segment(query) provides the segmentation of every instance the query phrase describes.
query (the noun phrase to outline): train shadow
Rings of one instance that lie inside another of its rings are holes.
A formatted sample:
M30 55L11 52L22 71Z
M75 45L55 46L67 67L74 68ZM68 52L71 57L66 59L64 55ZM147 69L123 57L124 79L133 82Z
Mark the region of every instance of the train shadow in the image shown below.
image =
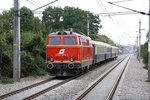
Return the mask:
M56 76L55 79L61 80L65 80L72 77L73 76Z

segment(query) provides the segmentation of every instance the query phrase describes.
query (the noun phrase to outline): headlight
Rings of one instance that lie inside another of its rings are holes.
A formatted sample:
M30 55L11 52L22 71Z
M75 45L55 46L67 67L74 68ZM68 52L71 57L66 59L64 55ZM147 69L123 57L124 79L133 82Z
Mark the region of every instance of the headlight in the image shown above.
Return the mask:
M55 60L51 57L50 60L52 62Z
M73 56L72 58L71 56L70 61L73 62L74 60Z

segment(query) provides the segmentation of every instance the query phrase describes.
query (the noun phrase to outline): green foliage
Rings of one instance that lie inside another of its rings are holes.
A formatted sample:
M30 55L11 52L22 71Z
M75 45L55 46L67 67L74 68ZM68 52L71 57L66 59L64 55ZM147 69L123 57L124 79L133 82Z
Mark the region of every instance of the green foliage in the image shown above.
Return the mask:
M145 64L145 68L148 69L148 43L146 42L145 44L141 46L141 55L143 59L143 63Z
M0 41L0 76L9 77L13 76L12 75L12 42L11 44L12 40L12 35L11 34L13 33L8 33L6 34L0 34L0 38L1 36Z
M13 79L12 79L5 77L6 78L2 78L0 81L0 83L5 84L12 84L13 83Z
M99 16L86 11L84 11L78 8L69 7L65 7L64 9L57 7L48 7L43 13L43 19L42 17L43 25L44 26L45 26L44 32L48 33L53 31L64 30L70 30L70 28L73 28L73 31L80 32L82 32L86 34L87 32L87 21L88 19L90 23L89 23L90 28L89 31L90 29L90 34L94 34L98 33L98 29L101 28Z
M44 41L39 34L33 35L33 33L22 33L24 34L22 38L23 41L22 46L23 44L21 56L22 60L21 59L22 72L22 76L33 75L44 75L46 73L45 70L45 63L44 63L45 61L44 60L45 56L43 58L43 53L45 54L45 43ZM25 40L28 38L27 37L29 37L28 40L29 41ZM26 36L26 38L23 37Z
M33 14L31 10L25 7L22 7L20 11L21 13L21 32L24 32L22 33L21 34L21 77L24 77L30 75L43 75L46 73L45 70L45 40L43 40L41 33L42 24L39 18L33 16ZM9 10L11 11L5 11L1 14L0 15L0 56L0 78L3 77L12 77L13 73L13 35L12 31L13 21L13 9ZM7 82L7 80L2 81L5 82Z
M26 7L22 7L20 10L21 17L20 22L21 32L27 32L32 30L32 23L33 15L32 11L28 8Z
M11 31L13 27L13 13L11 8L11 11L3 11L1 15L0 13L0 34L2 34L3 32L3 34Z
M26 51L22 51L21 56L22 60L21 61L21 69L22 73L21 76L23 77L31 75L45 75L46 74L44 60L41 56L38 56L37 58L32 55L32 53Z
M42 29L42 24L41 20L37 17L33 17L32 20L32 32L36 33L40 33Z

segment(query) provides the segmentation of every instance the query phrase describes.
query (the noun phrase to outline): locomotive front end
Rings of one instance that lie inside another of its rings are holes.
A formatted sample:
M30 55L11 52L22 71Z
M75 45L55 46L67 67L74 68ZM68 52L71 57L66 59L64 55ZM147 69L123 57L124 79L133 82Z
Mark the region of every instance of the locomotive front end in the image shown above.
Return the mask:
M80 54L79 56L80 48L78 41L77 43L78 39L76 35L69 34L65 32L59 32L55 34L51 34L48 36L46 48L46 57L47 69L50 74L50 75L55 76L72 76L78 74L78 67L81 66L80 61Z

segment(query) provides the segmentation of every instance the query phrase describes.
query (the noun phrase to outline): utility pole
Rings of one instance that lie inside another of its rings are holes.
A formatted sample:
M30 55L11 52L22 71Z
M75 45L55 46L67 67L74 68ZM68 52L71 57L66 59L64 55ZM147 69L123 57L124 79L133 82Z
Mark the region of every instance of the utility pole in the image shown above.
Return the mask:
M87 34L89 37L89 15L87 13Z
M19 0L14 0L14 30L13 45L13 77L14 81L20 81L20 17L19 4Z
M111 2L108 2L108 3L122 8L127 9L131 11L139 13L143 15L148 15L149 19L149 28L148 41L148 80L150 80L150 0L149 1L149 13L147 13L139 11L125 7L118 5L115 4Z
M137 44L136 48L137 50L136 52L137 56L137 60L138 58L139 54L138 56L139 52L138 54L139 51L138 46L138 34L136 38L137 38L136 41L137 39Z
M150 0L149 1L149 28L148 41L148 80L150 80Z
M139 55L138 53L138 59L140 63L141 56L140 58L141 54L141 20L139 20L139 47L138 51Z

